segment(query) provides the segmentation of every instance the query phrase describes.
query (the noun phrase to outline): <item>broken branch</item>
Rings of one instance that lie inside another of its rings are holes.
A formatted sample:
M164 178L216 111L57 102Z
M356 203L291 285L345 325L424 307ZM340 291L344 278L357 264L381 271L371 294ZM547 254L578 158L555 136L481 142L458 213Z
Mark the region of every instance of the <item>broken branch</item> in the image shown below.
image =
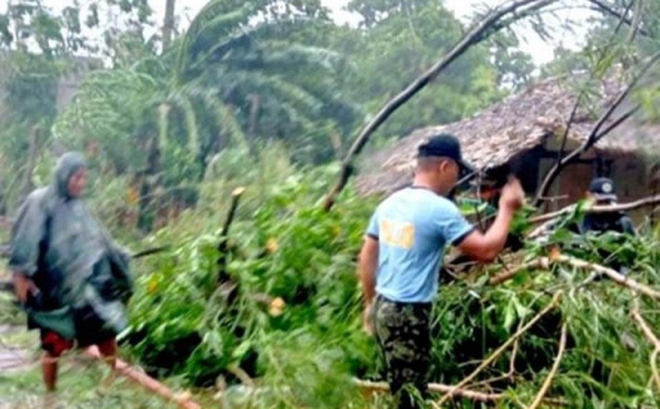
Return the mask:
M499 376L495 377L473 384L474 387L488 385L503 380L513 380L515 375L515 361L519 346L519 338L514 342L509 365L509 371L506 373ZM518 326L518 330L522 327L522 321Z
M536 409L542 402L544 397L547 393L552 383L553 378L556 376L560 364L565 350L567 339L567 325L565 321L561 328L561 332L558 353L556 357L550 372L546 378L541 388L533 402L527 409Z
M528 16L530 12L540 9L554 2L554 0L520 0L511 3L505 7L497 8L477 25L439 61L409 85L400 93L390 100L362 130L344 158L339 181L324 200L324 210L329 211L333 206L337 197L345 187L353 172L353 160L362 150L369 140L371 136L392 114L436 78L439 74L472 46L482 42L501 29L524 17ZM512 15L511 19L503 23L503 17Z
M217 279L217 282L222 283L227 280L226 272L227 266L228 239L229 229L234 219L240 198L246 190L242 187L235 188L230 196L232 200L230 206L226 219L221 231L220 240L217 248L219 253L217 264L219 267Z
M178 396L166 386L149 376L145 373L137 370L122 360L116 359L116 365L113 369L115 372L128 378L160 396L177 404L181 409L201 409L201 406L194 402L185 394ZM85 350L85 354L95 359L102 360L103 358L97 348L97 347L93 346Z
M498 285L512 278L518 274L522 271L533 269L537 269L550 270L550 260L547 258L539 258L530 262L522 264L514 269L508 270L494 276L490 278L489 283L491 285Z
M522 271L535 265L544 266L540 268L544 268L554 263L560 263L567 264L580 269L590 270L600 275L606 275L617 284L643 294L651 298L660 299L660 292L642 284L610 268L594 263L579 259L574 257L563 255L558 255L550 258L543 257L534 262L526 264L512 271ZM497 284L513 277L510 273L500 275L505 278L493 277L493 279L497 278Z
M560 290L554 294L552 301L541 311L524 326L521 328L485 360L469 375L456 385L443 396L438 403L439 407L448 400L452 398L455 392L463 387L470 382L485 368L493 362L513 343L524 334L546 314L558 304L562 291Z
M503 398L504 394L493 394L478 392L466 389L459 389L454 392L454 396L478 402L495 402ZM360 388L375 391L390 391L389 385L385 382L374 382L354 379L354 383ZM428 391L436 393L446 393L452 390L453 386L435 383L428 383Z
M660 195L656 195L641 199L632 202L612 205L587 205L585 210L591 213L603 213L624 211L628 211L647 206L656 205L660 203ZM541 215L530 219L530 223L534 224L543 223L574 211L574 204L558 211Z
M660 292L657 291L649 287L643 285L623 275L612 269L593 263L572 257L563 255L559 255L553 259L555 261L568 264L575 267L594 271L595 272L606 275L618 284L622 286L626 287L655 299L660 299Z

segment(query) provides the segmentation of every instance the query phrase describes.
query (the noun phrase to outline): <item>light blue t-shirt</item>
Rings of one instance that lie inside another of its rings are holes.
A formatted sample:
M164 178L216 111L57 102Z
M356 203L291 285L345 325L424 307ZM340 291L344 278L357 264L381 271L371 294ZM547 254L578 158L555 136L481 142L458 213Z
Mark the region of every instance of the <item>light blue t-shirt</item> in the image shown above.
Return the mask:
M474 228L463 216L453 202L425 188L409 187L396 192L381 203L372 217L366 234L379 240L379 258L376 279L376 292L391 301L416 303L432 301L438 289L438 277L440 264L444 255L446 244L459 244Z

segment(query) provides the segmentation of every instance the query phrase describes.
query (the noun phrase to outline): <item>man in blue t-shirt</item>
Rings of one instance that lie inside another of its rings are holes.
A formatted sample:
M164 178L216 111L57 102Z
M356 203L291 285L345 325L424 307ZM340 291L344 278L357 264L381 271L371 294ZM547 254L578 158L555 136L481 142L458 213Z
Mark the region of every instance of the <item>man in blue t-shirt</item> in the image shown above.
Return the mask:
M457 246L465 254L483 262L491 262L503 248L514 213L522 206L524 194L519 182L512 178L502 190L496 219L485 234L478 231L464 218L455 204L446 198L454 188L461 173L471 169L461 157L460 144L454 136L443 134L434 137L419 147L413 185L396 192L381 203L372 216L360 256L359 269L366 307L364 316L365 328L370 333L375 332L378 343L385 356L387 374L391 392L399 397L399 408L416 407L412 386L424 397L430 360L430 323L431 303L437 293L439 268L447 245Z

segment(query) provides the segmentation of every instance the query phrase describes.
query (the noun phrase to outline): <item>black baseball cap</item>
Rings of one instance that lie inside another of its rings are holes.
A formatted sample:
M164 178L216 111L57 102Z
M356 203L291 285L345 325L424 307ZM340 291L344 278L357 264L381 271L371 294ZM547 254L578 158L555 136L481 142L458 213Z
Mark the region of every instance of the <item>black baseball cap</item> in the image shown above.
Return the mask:
M592 180L589 187L589 192L598 200L611 200L616 201L617 197L615 191L615 187L614 183L611 179L603 177L599 177Z
M460 143L455 136L448 134L438 134L430 138L418 147L418 157L447 157L455 161L459 165L462 176L475 172L475 169L462 158Z

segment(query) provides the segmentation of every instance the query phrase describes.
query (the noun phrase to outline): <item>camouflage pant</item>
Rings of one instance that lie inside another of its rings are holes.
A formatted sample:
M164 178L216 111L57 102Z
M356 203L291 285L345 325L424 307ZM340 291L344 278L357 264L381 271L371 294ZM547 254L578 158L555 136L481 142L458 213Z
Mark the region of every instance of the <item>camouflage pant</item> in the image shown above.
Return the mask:
M419 407L414 403L415 393L410 394L410 387L417 389L417 395L422 397L426 394L427 378L430 362L430 324L431 304L398 303L390 301L378 295L374 307L374 318L376 337L381 350L384 356L388 381L393 395L399 397L399 408L410 408Z

